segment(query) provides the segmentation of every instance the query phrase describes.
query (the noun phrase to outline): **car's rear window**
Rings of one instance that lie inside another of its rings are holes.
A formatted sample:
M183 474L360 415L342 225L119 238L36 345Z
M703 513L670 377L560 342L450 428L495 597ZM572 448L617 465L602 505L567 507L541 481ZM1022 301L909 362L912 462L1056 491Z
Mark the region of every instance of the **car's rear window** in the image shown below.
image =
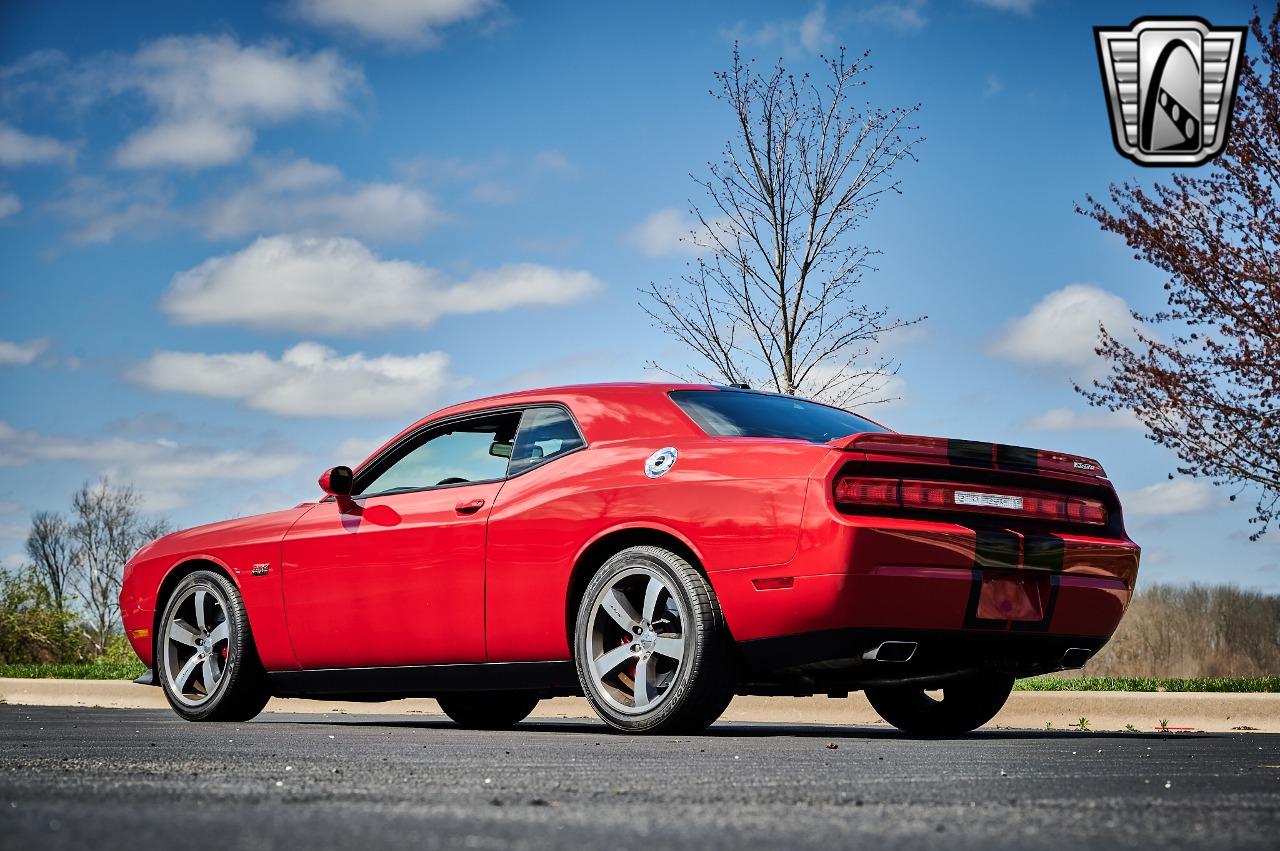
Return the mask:
M849 411L789 396L729 390L680 390L669 393L673 401L709 435L800 439L818 443L861 432L885 432L883 428Z

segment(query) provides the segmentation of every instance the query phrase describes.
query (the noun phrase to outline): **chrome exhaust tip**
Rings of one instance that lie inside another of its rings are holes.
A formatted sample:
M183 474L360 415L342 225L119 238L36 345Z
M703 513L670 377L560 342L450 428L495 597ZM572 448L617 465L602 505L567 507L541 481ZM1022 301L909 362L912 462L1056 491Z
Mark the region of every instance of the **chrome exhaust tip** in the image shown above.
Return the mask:
M908 662L914 655L918 646L917 642L903 641L885 641L875 648L864 653L862 657L866 661L887 662Z
M1062 658L1060 664L1062 668L1066 669L1081 668L1091 658L1093 651L1086 648L1068 648Z

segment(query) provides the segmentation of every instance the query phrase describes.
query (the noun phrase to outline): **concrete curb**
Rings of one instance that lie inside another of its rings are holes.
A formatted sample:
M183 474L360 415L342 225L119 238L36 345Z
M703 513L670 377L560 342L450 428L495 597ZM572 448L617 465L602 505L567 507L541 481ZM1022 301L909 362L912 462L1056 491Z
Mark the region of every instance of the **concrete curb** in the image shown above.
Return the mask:
M1108 692L1016 692L990 726L1017 729L1073 729L1084 716L1090 730L1124 730L1127 724L1142 732L1154 731L1163 720L1172 728L1186 728L1208 732L1227 732L1245 729L1280 733L1280 694ZM16 705L69 706L132 709L168 709L168 704L159 688L122 681L110 681L0 678L0 701ZM794 724L798 723L886 727L860 692L846 699L738 697L724 714L723 720ZM411 699L374 703L275 698L269 703L266 712L366 715L409 714L440 715L440 710L433 699ZM533 717L547 718L590 718L595 716L582 698L558 698L541 702Z

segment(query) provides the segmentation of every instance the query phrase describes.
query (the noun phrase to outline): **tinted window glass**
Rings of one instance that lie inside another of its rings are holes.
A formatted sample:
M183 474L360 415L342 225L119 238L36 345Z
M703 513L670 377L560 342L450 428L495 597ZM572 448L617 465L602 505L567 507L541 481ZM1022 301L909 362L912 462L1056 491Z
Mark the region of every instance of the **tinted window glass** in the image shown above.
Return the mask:
M727 391L673 391L670 395L674 402L711 436L739 436L800 439L819 443L860 432L885 432L883 428L851 412L794 397L759 393Z
M401 490L415 490L439 485L493 480L505 477L513 438L520 419L518 411L472 420L468 420L430 432L421 442L407 445L397 456L379 463L378 468L361 474L358 493L373 494Z
M534 408L525 411L514 445L509 473L513 475L551 458L581 447L584 442L571 418L562 408Z

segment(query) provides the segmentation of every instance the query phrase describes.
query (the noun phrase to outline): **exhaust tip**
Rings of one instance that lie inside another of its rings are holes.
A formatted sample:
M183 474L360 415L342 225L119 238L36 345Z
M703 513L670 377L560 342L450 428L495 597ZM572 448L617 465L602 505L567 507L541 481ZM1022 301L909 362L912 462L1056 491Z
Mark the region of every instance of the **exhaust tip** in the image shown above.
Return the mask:
M1092 650L1085 648L1070 648L1065 651L1060 664L1064 669L1081 668L1089 659L1094 654Z
M917 642L899 641L887 641L882 643L875 648L864 653L862 658L869 661L886 662L907 662L913 657L917 649Z

